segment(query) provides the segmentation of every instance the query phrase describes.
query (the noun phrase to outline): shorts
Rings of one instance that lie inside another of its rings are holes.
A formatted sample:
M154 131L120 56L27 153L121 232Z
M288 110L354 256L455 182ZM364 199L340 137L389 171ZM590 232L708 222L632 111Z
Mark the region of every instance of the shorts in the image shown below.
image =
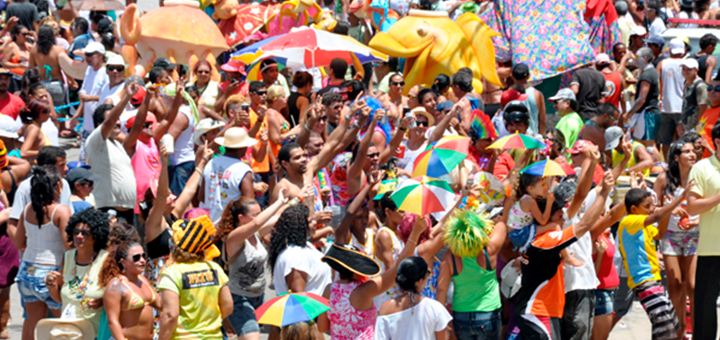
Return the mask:
M517 318L517 323L520 330L521 338L524 340L532 340L536 339L545 340L551 340L560 339L560 319L546 316L539 316L528 314L523 314Z
M627 286L627 277L620 277L620 284L614 293L613 306L614 313L616 318L621 318L626 315L627 315L631 308L634 300L634 295L632 290Z
M195 161L189 161L177 165L168 167L170 182L169 186L172 193L177 196L180 196L188 180L195 170Z
M43 302L52 310L58 310L62 308L62 303L55 301L50 295L49 290L45 283L45 277L52 271L59 271L59 266L45 265L38 265L25 261L21 261L20 268L16 280L23 304L38 302Z
M674 308L660 281L649 281L641 284L633 289L634 292L638 297L649 318L652 325L652 340L675 339L677 331L680 329L680 324Z
M654 140L657 138L658 132L660 128L662 116L661 114L651 113L645 112L645 137L641 140Z
M236 334L240 336L246 334L260 331L255 314L255 310L263 304L264 300L264 295L257 297L248 297L232 294L233 300L233 313L228 317L228 321Z
M534 240L537 233L537 227L534 223L530 225L519 229L513 229L508 232L508 236L511 242L516 245L519 249L520 253L524 253L525 251Z
M662 240L660 240L660 251L662 255L679 256L690 256L697 255L697 250L699 235L699 230L682 231L674 231L668 230Z
M670 145L674 141L674 137L678 126L680 122L682 117L682 113L662 113L660 119L660 125L658 128L657 136L657 140L658 144L663 145Z
M478 338L485 339L500 339L502 333L501 308L490 312L453 312L453 318L452 320L453 328L458 339L474 339Z
M612 314L614 310L614 296L615 290L597 289L595 292L595 316L599 316L603 315Z

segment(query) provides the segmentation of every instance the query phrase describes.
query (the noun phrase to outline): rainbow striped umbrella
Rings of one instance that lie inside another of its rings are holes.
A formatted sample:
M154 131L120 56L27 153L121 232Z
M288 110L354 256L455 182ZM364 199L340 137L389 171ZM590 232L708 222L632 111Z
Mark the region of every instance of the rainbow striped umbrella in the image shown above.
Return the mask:
M456 168L468 155L468 150L471 139L461 136L453 135L442 138L428 146L415 160L413 174L414 177L423 176L438 178L448 174Z
M299 322L306 322L312 320L321 314L331 309L328 300L318 295L307 292L301 292L299 293L284 293L270 300L259 307L255 312L259 324L268 324L278 327L282 327Z
M544 177L557 176L563 177L569 175L567 171L558 163L549 159L542 161L536 162L527 166L519 172Z
M445 211L453 205L456 195L446 181L425 176L420 176L413 178L407 179L400 183L393 194L390 197L397 206L398 210L415 213L417 215L422 216L437 212Z
M515 133L501 138L487 148L490 149L500 149L504 150L513 149L542 149L547 148L545 144L532 137L516 132Z

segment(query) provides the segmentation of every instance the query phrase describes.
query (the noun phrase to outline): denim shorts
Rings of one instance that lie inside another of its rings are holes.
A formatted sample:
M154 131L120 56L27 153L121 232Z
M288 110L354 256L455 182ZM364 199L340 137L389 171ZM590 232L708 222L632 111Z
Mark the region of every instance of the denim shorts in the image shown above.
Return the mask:
M189 161L173 166L169 166L168 169L170 181L169 185L172 193L177 196L180 196L186 184L190 177L193 173L196 166L194 161Z
M49 290L45 283L45 278L50 272L59 270L59 266L37 265L22 260L16 280L23 304L38 302L43 302L52 310L58 310L62 308L62 303L56 302L50 295Z
M255 332L259 332L260 330L255 313L254 313L257 308L263 304L264 300L264 295L257 297L248 297L232 294L233 300L233 313L227 318L236 335L243 335Z
M497 340L501 339L502 330L501 309L490 312L453 312L453 318L452 322L454 331L458 340L471 339L478 339Z
M595 316L599 316L608 314L612 314L614 311L614 296L615 290L597 289L595 292Z

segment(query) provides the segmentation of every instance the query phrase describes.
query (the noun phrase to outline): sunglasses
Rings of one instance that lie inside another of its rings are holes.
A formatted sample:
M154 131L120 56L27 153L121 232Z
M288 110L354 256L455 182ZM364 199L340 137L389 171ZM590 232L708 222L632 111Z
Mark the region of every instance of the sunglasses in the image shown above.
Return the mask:
M378 158L380 154L378 153L380 152L375 152L377 153L369 154L368 153L367 157L372 159L373 158Z
M391 85L396 86L405 86L405 82L403 81L399 82L391 82Z
M714 92L712 91L719 92L720 92L720 86L716 86L714 87L708 87L707 91L710 92Z
M151 122L145 122L143 125L144 128L152 128L153 123Z
M141 258L147 260L147 256L146 253L142 253L140 254L136 254L132 256L132 261L135 262L139 262Z
M210 74L210 71L199 70L195 73L200 74Z
M326 122L328 118L327 116L323 116L323 117L318 118L318 121Z
M89 230L85 230L73 229L72 233L73 235L74 236L78 236L80 233L83 237L87 237L91 235L91 231Z
M416 123L418 126L422 126L427 127L429 126L429 122L427 121L416 121Z
M113 72L123 72L125 68L124 66L123 66L110 65L106 67L108 71Z
M81 182L81 185L86 185L90 187L94 187L94 181L89 180L87 181Z
M260 96L268 94L267 93L267 91L257 91L253 93L255 93L255 94Z

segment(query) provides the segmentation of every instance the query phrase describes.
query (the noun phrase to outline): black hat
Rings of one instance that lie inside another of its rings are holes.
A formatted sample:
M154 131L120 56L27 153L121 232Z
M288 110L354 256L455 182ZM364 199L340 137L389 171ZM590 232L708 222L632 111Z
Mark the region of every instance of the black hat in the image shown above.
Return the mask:
M362 253L350 245L340 245L334 242L321 260L327 263L330 267L338 271L348 270L356 274L369 277L380 274L381 269L378 263L373 259Z
M68 182L71 188L73 188L75 183L82 181L98 181L101 177L100 175L91 173L89 170L83 167L78 167L71 170L66 174L65 178Z
M512 77L518 80L523 80L528 78L529 76L529 70L530 72L528 65L527 65L523 63L519 63L514 66L512 72Z
M174 69L177 65L177 64L172 63L166 58L159 58L154 61L153 66L153 67L157 67L162 68L166 70L170 70Z

